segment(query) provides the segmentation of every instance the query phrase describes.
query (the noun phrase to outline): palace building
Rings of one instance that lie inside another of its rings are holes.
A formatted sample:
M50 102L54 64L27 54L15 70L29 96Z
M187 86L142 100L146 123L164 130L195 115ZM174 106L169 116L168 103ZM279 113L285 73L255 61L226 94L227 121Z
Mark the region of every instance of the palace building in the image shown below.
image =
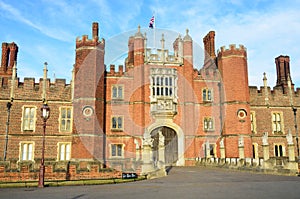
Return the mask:
M76 39L76 50L75 61L71 82L67 84L65 79L57 79L53 82L47 76L47 63L44 64L44 77L37 83L34 78L25 77L22 83L16 74L18 46L14 43L2 43L2 55L0 71L0 155L0 168L7 173L21 172L25 164L29 174L38 172L42 154L43 121L40 115L43 102L50 106L50 116L47 122L45 138L45 150L46 178L66 178L53 173L60 170L69 171L70 179L81 178L99 178L102 169L109 168L117 171L126 172L146 173L169 165L178 166L193 166L202 158L234 158L259 160L267 155L271 158L285 158L291 155L290 145L294 146L293 156L299 158L297 123L300 119L297 109L300 105L300 88L296 89L291 77L289 56L278 56L275 61L277 80L273 89L268 85L266 73L262 76L263 84L260 88L248 84L247 50L243 45L223 47L216 51L215 46L215 31L210 31L203 39L205 56L200 70L194 64L194 56L200 56L193 52L193 40L187 30L183 38L179 35L173 43L173 49L166 49L164 35L160 37L161 46L154 50L147 46L147 36L138 28L137 32L128 38L128 53L123 65L106 67L104 63L105 48L105 40L99 37L98 23L94 22L92 26L92 39L86 35ZM83 172L92 172L98 170L92 175ZM18 175L10 175L11 180ZM33 175L25 179L35 179ZM267 152L264 147L268 145Z

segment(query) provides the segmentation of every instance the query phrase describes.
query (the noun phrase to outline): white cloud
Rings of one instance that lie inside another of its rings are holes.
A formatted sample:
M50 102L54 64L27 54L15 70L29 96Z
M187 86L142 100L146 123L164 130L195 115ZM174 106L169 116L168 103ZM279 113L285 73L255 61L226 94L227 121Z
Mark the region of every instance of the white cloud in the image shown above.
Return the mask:
M3 2L0 2L0 9L4 10L6 12L10 15L10 18L15 19L13 20L18 21L27 25L39 31L43 34L47 36L58 40L65 41L70 41L69 38L72 38L71 34L64 30L57 28L44 26L40 24L36 23L29 19L24 16L21 12L10 5Z

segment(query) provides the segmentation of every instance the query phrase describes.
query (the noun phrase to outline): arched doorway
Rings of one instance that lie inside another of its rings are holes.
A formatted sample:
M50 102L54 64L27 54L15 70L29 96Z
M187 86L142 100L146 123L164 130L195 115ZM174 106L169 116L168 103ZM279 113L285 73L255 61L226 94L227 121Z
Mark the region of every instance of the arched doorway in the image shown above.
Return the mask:
M159 144L161 140L159 140L159 132L161 132L164 137L164 141L165 151L164 155L165 155L164 159L165 161L165 165L176 165L176 163L178 159L178 137L175 131L169 127L163 126L164 127L159 127L155 129L151 132L151 136L153 139L153 146L152 151L153 149L153 160L155 163L158 159L158 154Z

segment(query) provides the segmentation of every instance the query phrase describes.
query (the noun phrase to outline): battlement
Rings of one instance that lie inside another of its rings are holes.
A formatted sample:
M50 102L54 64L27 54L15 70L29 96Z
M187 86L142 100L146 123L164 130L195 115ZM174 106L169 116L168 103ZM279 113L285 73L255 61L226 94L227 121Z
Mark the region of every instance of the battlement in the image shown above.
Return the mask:
M111 64L110 66L110 70L108 71L107 72L107 76L117 76L119 77L124 75L124 67L123 65L119 65L118 68L118 69L117 71L115 65Z
M92 27L92 39L90 39L89 40L88 35L83 35L81 38L79 37L76 38L76 49L82 47L94 47L100 45L103 49L104 45L105 42L103 38L100 41L99 38L99 34L98 36L99 31L98 24L97 22L93 22Z
M227 48L224 46L221 47L220 50L217 51L218 57L236 56L240 56L247 57L247 50L245 46L240 44L238 48L237 48L235 44L231 44L230 46L229 44L229 48Z
M24 77L24 82L20 82L19 78L15 79L14 98L16 100L42 100L43 80L41 77L38 82L35 82L35 78L28 77ZM56 79L54 83L52 83L50 79L47 79L46 83L46 87L47 99L49 101L53 100L54 101L70 101L71 99L71 86L70 84L66 84L66 80L64 79ZM4 86L1 83L3 78L1 79L0 80L0 99L10 99L10 95L12 82L11 77L8 81L8 84Z
M268 86L268 87L261 86L259 89L255 86L249 86L250 97L251 105L263 105L263 106L267 104L270 106L282 106L283 104L287 106L291 106L291 103L289 94L283 92L283 91L282 87L273 87L273 90L272 88ZM292 90L292 96L293 102L295 106L300 106L297 102L299 102L300 94L300 88L296 88L296 90Z

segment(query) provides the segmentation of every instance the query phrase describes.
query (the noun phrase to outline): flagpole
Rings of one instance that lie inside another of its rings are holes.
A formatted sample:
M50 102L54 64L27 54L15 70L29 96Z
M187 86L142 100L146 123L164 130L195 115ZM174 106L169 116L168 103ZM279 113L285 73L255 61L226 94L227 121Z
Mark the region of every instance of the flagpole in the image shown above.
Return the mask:
M156 50L156 20L157 20L155 16L155 12L153 12L154 21L153 25L154 33L154 50Z

